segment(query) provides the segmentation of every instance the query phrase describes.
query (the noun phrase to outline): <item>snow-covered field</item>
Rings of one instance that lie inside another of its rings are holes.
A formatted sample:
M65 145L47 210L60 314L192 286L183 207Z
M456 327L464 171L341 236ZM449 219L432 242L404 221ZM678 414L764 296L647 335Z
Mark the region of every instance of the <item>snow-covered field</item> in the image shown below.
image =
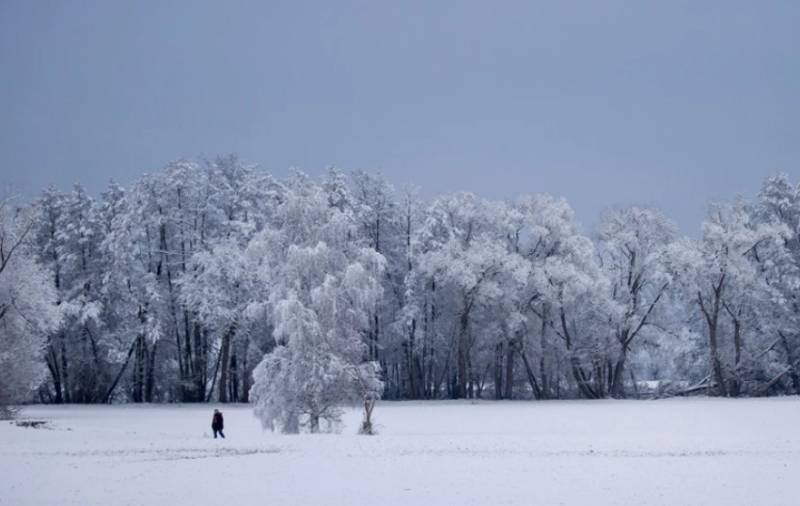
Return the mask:
M249 406L224 406L227 440L210 438L211 406L30 407L22 418L50 420L50 429L23 428L0 422L0 505L161 505L184 506L215 505L239 506L254 505L504 505L800 505L800 398L748 400L700 399L653 401L456 402L382 403L375 410L381 433L373 437L354 435L359 413L348 412L342 434L284 436L262 431Z

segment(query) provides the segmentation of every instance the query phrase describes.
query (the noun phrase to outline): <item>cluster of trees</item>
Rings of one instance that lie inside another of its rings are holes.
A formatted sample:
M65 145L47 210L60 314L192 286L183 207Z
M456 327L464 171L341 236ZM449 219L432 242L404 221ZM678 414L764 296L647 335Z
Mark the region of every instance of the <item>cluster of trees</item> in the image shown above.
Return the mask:
M396 190L377 173L329 171L318 179L296 171L281 180L229 156L210 161L176 161L155 174L144 175L128 189L112 184L95 199L78 186L68 193L49 188L29 206L2 205L0 240L1 397L34 385L42 402L254 402L264 424L290 431L336 421L343 400L364 403L364 431L371 431L370 415L376 398L405 399L466 398L595 398L637 396L643 391L678 394L701 392L732 396L800 393L800 307L795 295L800 281L800 190L783 175L767 179L754 202L739 199L711 205L700 238L680 237L672 223L654 208L630 207L608 211L590 236L582 233L566 200L544 195L526 196L512 202L486 200L465 192L425 200L413 189Z

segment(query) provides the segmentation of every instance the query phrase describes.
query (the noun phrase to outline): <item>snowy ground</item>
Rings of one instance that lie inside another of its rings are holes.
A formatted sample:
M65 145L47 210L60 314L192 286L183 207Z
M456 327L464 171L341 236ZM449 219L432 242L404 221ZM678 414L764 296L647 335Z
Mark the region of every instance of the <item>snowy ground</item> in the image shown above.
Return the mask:
M212 406L31 407L23 412L25 418L50 420L50 429L31 429L0 422L0 505L35 505L269 505L505 505L800 505L800 398L742 400L702 399L653 401L547 402L477 402L382 403L375 411L382 434L372 437L354 435L359 414L349 411L342 434L285 436L263 433L248 406L224 406L227 440L212 440L209 426Z

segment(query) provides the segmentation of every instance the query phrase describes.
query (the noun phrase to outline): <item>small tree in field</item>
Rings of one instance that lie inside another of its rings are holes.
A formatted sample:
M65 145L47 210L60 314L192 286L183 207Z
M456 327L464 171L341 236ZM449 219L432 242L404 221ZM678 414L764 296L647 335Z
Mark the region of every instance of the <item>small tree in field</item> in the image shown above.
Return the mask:
M284 293L276 291L272 314L275 325L274 335L278 344L255 369L251 397L255 403L255 413L266 427L292 433L306 426L311 433L319 432L324 421L330 429L339 422L344 403L363 402L364 418L360 431L367 434L373 433L372 412L383 388L378 364L367 360L367 349L363 337L369 325L370 312L381 294L379 276L384 268L384 258L370 249L356 250L353 261L342 265L345 256L321 243L313 247L303 248L291 247L284 265L289 271L294 289ZM311 287L305 290L296 290L302 287Z
M279 302L275 310L277 323L275 335L285 343L276 347L273 352L265 356L254 372L254 382L250 397L255 401L255 413L266 427L288 433L297 433L303 425L313 433L319 432L321 420L327 422L329 427L339 420L341 413L339 406L347 398L346 379L343 368L332 351L325 346L315 313L295 298Z

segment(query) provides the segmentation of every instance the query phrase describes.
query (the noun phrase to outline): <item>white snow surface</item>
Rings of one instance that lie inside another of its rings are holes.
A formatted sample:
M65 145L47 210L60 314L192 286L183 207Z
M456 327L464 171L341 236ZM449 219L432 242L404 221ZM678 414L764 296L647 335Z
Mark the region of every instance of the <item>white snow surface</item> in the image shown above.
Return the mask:
M215 505L237 506L258 505L594 505L800 505L800 397L769 399L679 399L655 401L441 402L382 402L375 410L380 435L356 436L359 412L348 410L341 434L291 436L263 432L249 405L37 406L25 408L23 418L49 421L49 429L22 428L7 422L0 423L0 505L161 505L184 506ZM227 439L211 439L210 422L213 407L223 410Z

